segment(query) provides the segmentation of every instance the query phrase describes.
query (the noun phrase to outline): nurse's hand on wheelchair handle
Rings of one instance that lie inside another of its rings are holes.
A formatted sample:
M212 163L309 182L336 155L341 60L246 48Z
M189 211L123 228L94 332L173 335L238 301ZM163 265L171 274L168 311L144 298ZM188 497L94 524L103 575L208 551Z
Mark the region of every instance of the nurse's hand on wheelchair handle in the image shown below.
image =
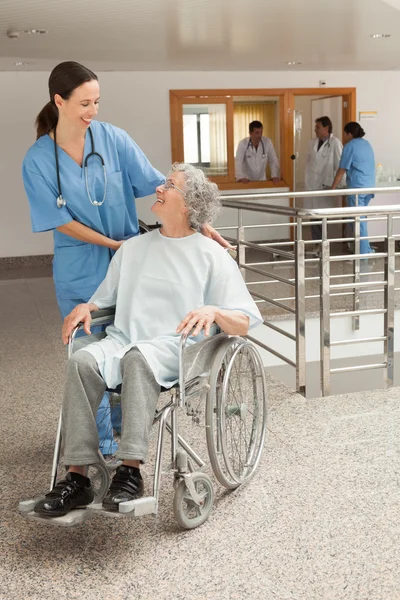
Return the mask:
M62 339L64 344L68 344L70 336L75 328L79 323L83 323L85 334L90 335L91 312L99 310L97 306L93 304L84 303L77 305L65 319L63 324L62 331Z
M194 327L195 328L191 336L197 336L203 328L204 330L204 334L208 337L212 324L214 323L218 308L210 305L208 306L202 307L189 312L179 325L176 331L183 334L189 335Z

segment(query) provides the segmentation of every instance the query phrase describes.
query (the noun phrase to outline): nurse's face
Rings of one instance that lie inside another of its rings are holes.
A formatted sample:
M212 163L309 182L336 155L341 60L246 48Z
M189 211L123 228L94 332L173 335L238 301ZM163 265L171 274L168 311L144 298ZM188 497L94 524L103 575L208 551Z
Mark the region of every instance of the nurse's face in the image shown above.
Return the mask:
M345 130L343 133L343 140L345 144L352 140L353 138L352 134L348 133Z
M157 199L151 208L152 212L156 214L163 223L181 222L183 218L186 218L187 213L187 209L184 198L185 184L185 178L183 172L178 171L169 176L165 184L157 187L156 192Z
M56 94L54 100L59 111L59 118L75 129L78 128L86 130L90 125L92 119L96 117L98 111L99 95L99 84L97 80L92 80L83 84L75 89L68 100L64 100L60 95Z

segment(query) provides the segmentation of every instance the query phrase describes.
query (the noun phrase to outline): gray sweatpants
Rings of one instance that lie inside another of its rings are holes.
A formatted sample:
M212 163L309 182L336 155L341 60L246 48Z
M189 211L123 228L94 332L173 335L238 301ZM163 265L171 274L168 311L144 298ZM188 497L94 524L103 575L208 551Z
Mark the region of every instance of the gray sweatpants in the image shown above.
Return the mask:
M64 462L68 465L88 465L98 461L98 433L96 423L96 413L106 388L105 382L100 374L96 360L90 353L83 350L76 353L68 360L63 405L63 424L62 437L64 444ZM138 460L145 463L148 451L149 436L160 392L160 388L146 360L137 348L133 348L121 359L122 387L121 401L122 421L121 441L116 455L118 459Z

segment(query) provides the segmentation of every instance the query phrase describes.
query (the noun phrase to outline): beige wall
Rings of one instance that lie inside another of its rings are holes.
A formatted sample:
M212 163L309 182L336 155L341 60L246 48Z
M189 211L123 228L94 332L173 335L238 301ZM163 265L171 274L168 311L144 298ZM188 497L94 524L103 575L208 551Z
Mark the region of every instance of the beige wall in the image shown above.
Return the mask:
M378 110L377 120L370 125L366 121L363 125L374 148L377 161L386 166L400 167L397 157L399 140L397 128L392 125L397 118L400 77L400 72L267 72L259 73L230 71L226 72L144 72L130 73L108 72L98 73L101 86L101 102L99 118L126 129L147 155L154 165L163 172L167 171L171 161L169 103L169 89L225 88L250 89L256 85L260 88L303 87L318 87L319 79L324 79L328 87L357 87L357 111ZM41 107L48 101L47 84L48 74L31 72L0 72L0 183L0 257L44 254L52 252L52 234L31 234L28 205L21 180L21 163L26 150L35 141L34 120ZM140 217L151 220L150 205L151 199L147 198L137 201Z

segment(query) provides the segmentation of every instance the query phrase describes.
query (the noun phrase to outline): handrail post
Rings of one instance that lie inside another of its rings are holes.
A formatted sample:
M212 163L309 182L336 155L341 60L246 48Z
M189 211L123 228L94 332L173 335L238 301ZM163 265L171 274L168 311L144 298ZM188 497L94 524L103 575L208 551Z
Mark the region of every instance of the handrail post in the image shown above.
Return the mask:
M321 391L323 396L330 396L330 243L328 237L327 218L322 218L322 235L320 264L320 355Z
M243 210L238 208L238 218L237 241L237 260L239 265L245 265L245 255L246 249L245 245L240 243L245 241L245 229L243 225ZM246 282L246 271L242 266L240 269L243 277Z
M386 337L384 344L384 360L386 364L386 383L387 387L392 387L394 379L394 310L395 304L394 300L395 294L395 241L393 237L393 215L387 214L387 237L385 240L385 249L386 255L384 265L384 278L387 283L385 287L384 302L384 307L386 311L384 315L384 334Z
M295 246L295 324L296 330L295 334L296 340L296 391L306 397L306 358L305 335L305 246L303 236L303 218L297 218Z
M359 256L360 253L360 217L356 216L354 219L354 253ZM353 262L353 279L356 284L360 282L360 259L356 258ZM353 304L353 311L358 311L360 308L360 298L359 287L356 285L354 289ZM355 331L360 329L360 319L359 315L353 317L353 330ZM358 207L358 194L356 194L355 199L355 206Z

